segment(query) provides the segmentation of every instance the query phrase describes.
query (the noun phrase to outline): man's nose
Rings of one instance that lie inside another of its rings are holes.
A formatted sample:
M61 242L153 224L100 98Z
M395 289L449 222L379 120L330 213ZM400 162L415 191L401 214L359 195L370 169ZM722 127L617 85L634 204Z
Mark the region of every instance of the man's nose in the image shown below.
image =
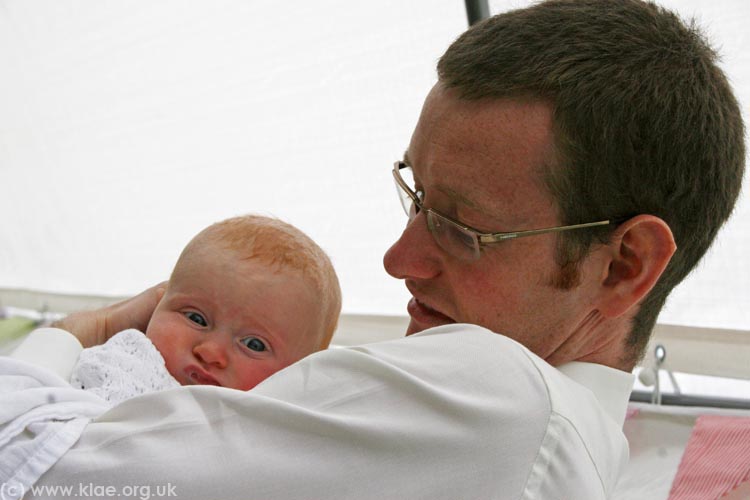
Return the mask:
M440 272L440 265L441 251L430 233L425 219L426 214L422 211L407 225L399 239L386 251L383 261L385 269L390 275L398 279L427 279L435 277Z
M228 357L226 341L221 338L221 334L217 333L212 333L207 335L193 347L193 353L198 360L207 365L214 366L218 368L226 368Z

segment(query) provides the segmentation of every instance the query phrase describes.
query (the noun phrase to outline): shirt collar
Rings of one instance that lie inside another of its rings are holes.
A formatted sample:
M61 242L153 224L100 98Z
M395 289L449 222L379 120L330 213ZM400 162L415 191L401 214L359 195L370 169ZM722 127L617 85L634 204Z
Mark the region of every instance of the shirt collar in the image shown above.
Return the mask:
M557 367L561 372L578 383L591 391L611 418L621 426L624 422L630 395L634 381L634 374L598 364L579 362L571 362Z

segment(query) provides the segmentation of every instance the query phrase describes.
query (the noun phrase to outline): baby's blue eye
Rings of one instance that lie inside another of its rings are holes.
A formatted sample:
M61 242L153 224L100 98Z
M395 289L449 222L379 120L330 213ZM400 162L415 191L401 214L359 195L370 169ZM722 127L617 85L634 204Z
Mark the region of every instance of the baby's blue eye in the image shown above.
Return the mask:
M207 326L207 322L201 314L196 312L189 312L185 313L185 315L189 320L199 325L204 327Z
M262 352L266 350L266 346L262 341L257 338L253 337L242 338L240 342L244 345L251 350L258 352Z

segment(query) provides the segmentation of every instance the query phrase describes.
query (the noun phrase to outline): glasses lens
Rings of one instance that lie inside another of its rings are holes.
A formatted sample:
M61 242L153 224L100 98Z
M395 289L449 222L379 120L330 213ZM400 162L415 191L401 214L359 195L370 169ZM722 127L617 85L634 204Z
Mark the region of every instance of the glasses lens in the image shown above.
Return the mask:
M410 221L416 216L417 208L412 197L398 181L394 176L394 180L401 205ZM406 185L413 189L414 183L413 178L413 174L410 167L405 167L397 171L399 175Z
M428 226L436 241L443 250L452 255L462 260L476 260L479 256L479 243L475 234L470 232L430 210L427 210L427 218Z

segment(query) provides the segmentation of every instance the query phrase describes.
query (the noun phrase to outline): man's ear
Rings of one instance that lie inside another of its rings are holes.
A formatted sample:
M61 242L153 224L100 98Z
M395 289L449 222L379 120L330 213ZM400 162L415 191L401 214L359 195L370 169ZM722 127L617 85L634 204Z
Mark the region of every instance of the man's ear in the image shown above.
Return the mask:
M623 314L643 299L653 287L665 269L676 249L674 238L670 228L662 219L651 215L639 215L628 220L620 225L615 231L610 242L607 246L609 267L603 272L602 289L603 293L599 306L600 313L608 317L616 317Z

